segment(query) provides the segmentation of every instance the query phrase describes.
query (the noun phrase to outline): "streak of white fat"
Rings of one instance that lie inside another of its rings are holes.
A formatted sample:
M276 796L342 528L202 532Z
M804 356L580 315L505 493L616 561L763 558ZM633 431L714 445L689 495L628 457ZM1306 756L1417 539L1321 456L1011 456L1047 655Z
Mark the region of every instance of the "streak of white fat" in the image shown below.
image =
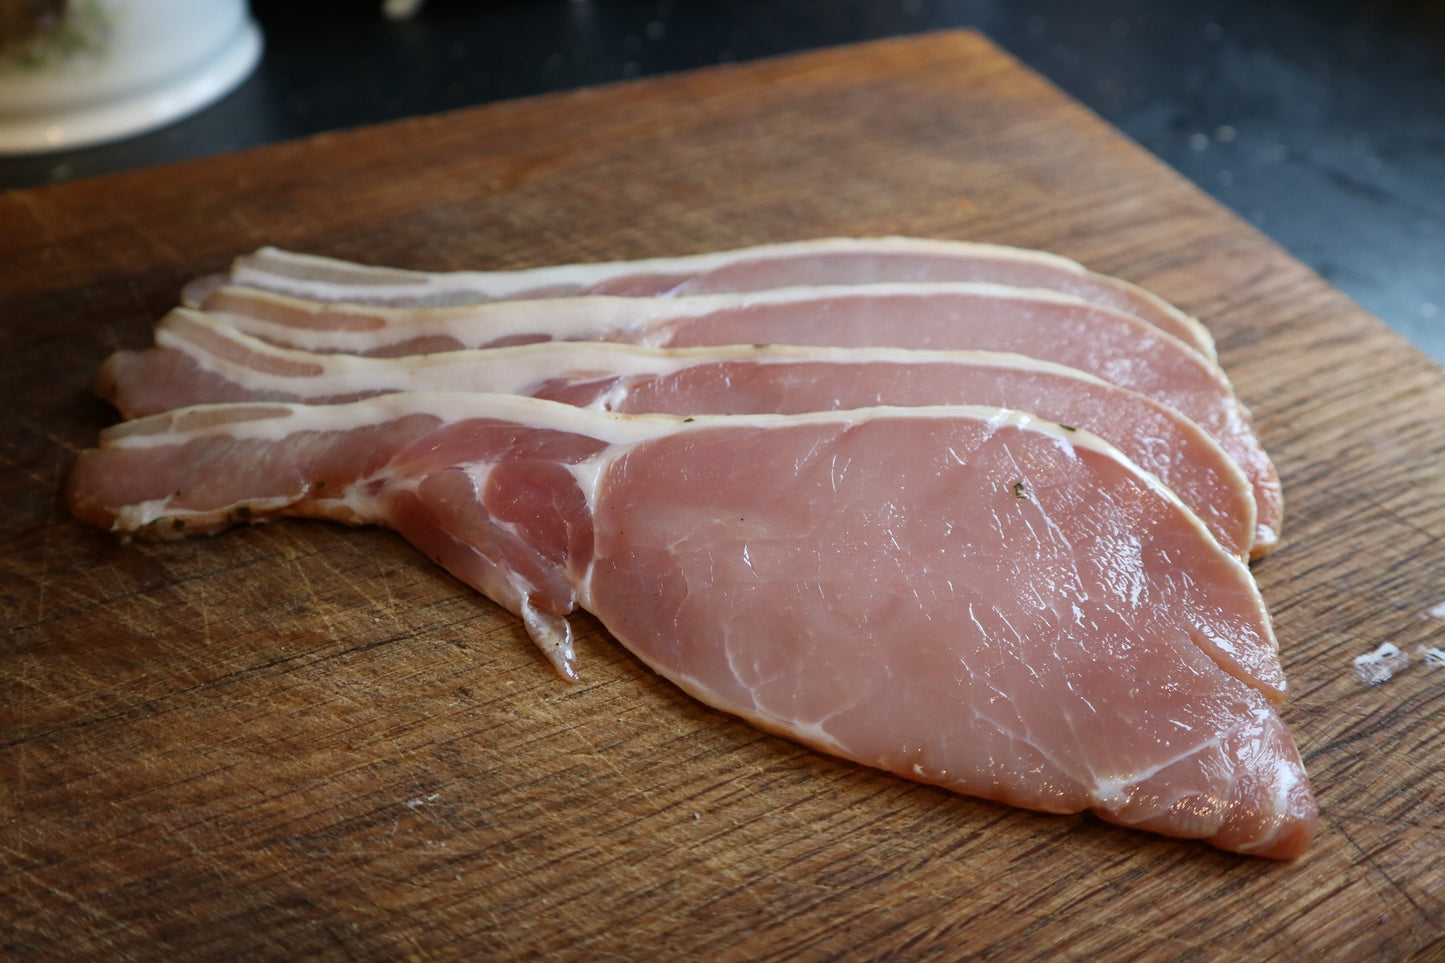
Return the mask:
M173 497L168 496L116 507L110 530L114 533L125 533L136 532L162 519L173 519L182 520L199 516L212 516L226 513L224 507L206 511L172 508ZM253 499L235 503L235 507L243 507L251 512L255 522L265 521L266 512L285 507L295 500L285 496L266 499ZM183 528L175 530L175 537L179 538L186 533ZM168 531L163 530L159 533L164 537L170 535Z
M899 365L982 365L1055 375L1120 391L1127 391L1095 375L1066 365L1011 352L976 350L937 350L890 347L855 347L776 344L700 346L675 348L589 340L585 341L551 341L496 348L470 349L412 357L359 359L376 364L394 364L422 370L427 366L466 365L474 361L498 372L495 384L511 386L489 390L510 391L554 377L580 378L638 374L665 375L706 364L744 362L765 365L779 365L809 362L837 364L889 363ZM340 356L296 352L296 358L323 361Z
M1141 468L1110 443L1082 429L1065 430L1059 429L1052 432L1057 442L1075 449L1085 448L1095 451L1122 464L1152 492L1172 505L1177 511L1179 517L1213 548L1224 563L1234 568L1243 585L1253 587L1255 582L1246 560L1222 547L1206 524L1184 503L1174 491L1158 479L1153 473ZM1274 650L1278 652L1278 642L1273 633L1265 604L1256 588L1252 595L1252 602ZM1032 419L1034 426L1050 424Z
M397 392L345 404L317 406L271 402L199 405L124 423L103 447L145 448L170 445L196 437L218 434L238 439L279 440L298 431L342 431L418 415L428 415L445 424L472 419L491 419L584 436L609 444L635 443L679 432L724 427L779 427L791 424L857 424L878 418L972 419L985 421L994 428L1007 424L1045 433L1066 446L1094 448L1121 462L1166 496L1177 502L1176 496L1103 440L1083 430L1068 431L1026 413L986 406L877 407L791 414L679 415L599 412L526 396L472 392ZM191 428L171 426L168 430L145 430L164 421L206 421L208 416L227 413L249 417Z
M197 406L130 422L131 427L143 427L154 419L183 418L188 412L202 414L211 411L256 412L258 417L201 428L125 434L107 441L106 447L140 448L169 446L192 437L220 434L234 438L278 441L298 431L342 431L420 414L435 417L441 424L472 418L498 419L590 437L611 444L635 443L681 431L719 427L768 427L807 423L857 424L879 417L928 418L971 418L985 421L993 432L1006 423L1043 433L1071 454L1081 448L1089 448L1121 464L1155 493L1175 505L1209 542L1217 545L1205 526L1179 499L1175 493L1104 440L1087 431L1066 429L1019 411L979 406L878 407L797 414L703 415L688 418L656 414L630 415L593 411L525 396L465 392L392 393L352 403L325 407L271 403ZM596 479L584 491L595 497Z
M226 373L228 376L239 367L227 359L218 357L189 333L194 327L199 327L230 342L246 344L246 345L263 343L227 325L222 325L210 316L196 310L182 306L171 309L153 328L153 339L157 347L179 351L192 358L206 371Z
M685 348L663 348L604 341L552 341L495 348L458 350L390 358L318 353L269 343L203 312L177 308L156 328L156 344L185 352L206 370L221 373L234 382L278 391L303 392L310 397L327 397L360 390L482 390L498 393L522 393L553 377L584 378L628 374L665 375L702 364L736 362L779 364L814 362L836 364L885 363L915 365L974 364L1056 375L1125 392L1096 376L1065 365L1010 352L780 345L727 345ZM218 356L188 333L197 327L256 356L296 365L322 369L320 374L278 374Z
M746 306L803 304L831 299L880 301L941 296L970 296L995 300L1068 305L1130 318L1135 324L1143 324L1132 315L1054 291L976 282L884 283L861 286L810 286L741 293L700 295L665 299L595 296L502 301L452 308L364 308L363 312L384 326L368 331L342 331L290 328L233 311L222 314L229 322L264 337L314 350L321 348L359 353L384 345L426 336L449 336L463 344L545 334L556 340L580 340L623 333L644 341L665 336L663 326ZM322 304L261 292L231 291L242 305L249 299L292 304L302 310L320 310Z
M689 348L667 348L599 341L552 341L504 348L480 349L398 358L347 358L373 363L366 367L348 365L350 388L371 388L381 384L407 391L474 390L503 393L528 393L555 376L579 382L592 378L617 378L616 383L586 405L597 411L615 411L629 394L627 376L665 376L698 367L736 362L768 367L809 363L844 365L979 365L1066 378L1120 392L1129 392L1078 369L1013 353L978 351L937 351L896 348L864 348L781 345L729 345ZM297 353L297 358L313 358L324 365L337 356ZM307 380L308 389L314 397L328 393ZM1197 442L1218 447L1212 438L1201 435ZM1235 467L1223 452L1219 455L1226 467ZM365 372L378 371L381 376L371 380Z
M411 315L419 318L472 317L487 318L489 324L509 333L527 333L529 326L514 330L503 326L513 316L527 320L535 328L535 319L555 320L562 332L573 335L579 309L596 312L597 320L587 319L589 326L628 329L640 327L656 319L672 320L711 315L725 310L762 305L782 305L840 298L879 300L938 295L976 296L1009 301L1039 301L1107 310L1076 296L1046 289L1029 288L986 282L883 282L865 285L804 285L749 292L691 295L665 299L604 296L565 297L490 303L461 308L380 309L377 315L392 322Z
M298 279L290 273L279 273L239 263L230 276L237 283L255 283L260 286L302 291L319 300L343 301L354 299L359 288L377 301L397 298L476 294L479 298L501 300L538 289L580 289L621 277L657 274L696 275L745 261L782 259L825 253L856 253L943 255L1001 258L1043 264L1072 275L1088 273L1076 262L1048 252L975 242L891 236L875 238L836 237L763 245L702 254L636 260L564 264L509 271L405 272L406 280L399 283L338 282ZM293 264L304 277L307 270L331 275L338 270L364 277L368 268L336 260L266 248L261 252L271 261ZM395 268L384 272L395 276Z
M143 501L132 505L122 506L115 511L115 516L110 529L114 532L135 532L168 515L167 507L171 501L170 496Z
M367 423L346 417L345 406L318 407L275 402L256 402L251 403L195 405L121 423L102 432L100 447L104 449L137 449L169 447L195 438L220 436L240 440L279 441L297 431L344 430L359 427ZM206 415L211 413L242 414L248 416L242 419L207 423ZM164 430L147 430L161 424L168 425ZM188 428L185 422L199 422Z
M356 354L374 349L378 346L375 337L369 332L317 330L292 326L258 318L242 312L226 311L212 311L211 316L245 334L273 344L311 352L322 351Z
M804 722L772 713L752 703L745 705L725 697L699 680L672 672L667 666L653 663L642 652L633 652L636 656L665 678L671 681L689 695L712 707L736 716L764 731L785 734L790 739L829 754L844 758L858 759L857 755L825 729L822 722ZM880 763L858 760L882 768Z
M372 358L338 354L318 354L270 345L200 312L179 310L183 320L267 358L322 368L323 373L292 376L258 370L216 356L167 325L157 329L157 342L185 351L206 369L221 372L233 382L280 392L323 397L375 390L420 391L481 390L499 393L526 392L557 372L579 377L617 373L669 373L697 364L733 360L767 364L818 361L827 363L988 364L1047 373L1101 385L1109 383L1077 369L1012 353L975 351L930 351L894 348L872 349L778 345L661 349L608 342L554 342L396 358ZM622 386L590 406L599 410L615 409Z
M525 582L514 575L509 580L521 601L519 615L530 638L548 660L565 678L577 681L576 657L573 637L570 626L565 617L543 612L533 605L527 592Z
M662 349L610 342L547 342L499 348L465 350L395 358L375 358L341 354L321 354L271 345L201 312L178 308L156 329L156 343L187 353L204 369L251 388L310 398L389 391L484 391L496 393L527 393L550 377L603 377L615 374L667 374L700 364L733 361L763 364L820 363L978 364L1058 376L1102 386L1108 382L1075 368L1008 352L915 350L778 345L758 346L732 345L709 347ZM193 327L242 347L250 355L322 370L299 375L279 374L221 357L187 334ZM598 410L614 410L626 388L622 385L589 406ZM1200 441L1218 447L1211 437Z
M1277 755L1273 762L1273 766L1275 777L1272 781L1273 796L1272 805L1268 812L1276 817L1282 817L1289 811L1289 796L1300 783L1300 772L1284 755ZM1287 821L1281 818L1275 818L1274 827L1268 834L1248 843L1239 846L1239 851L1247 853L1264 851L1272 846L1279 833L1288 827Z
M196 406L127 423L133 429L142 429L163 419L185 420L188 414L203 422L210 412L255 413L256 417L189 429L134 431L107 439L104 447L136 449L167 446L210 435L278 441L300 431L344 431L417 415L429 415L442 424L475 418L493 419L590 437L609 444L631 444L686 431L700 431L720 427L777 427L810 423L856 425L877 418L966 418L984 421L993 432L1006 424L1042 433L1072 456L1078 449L1089 449L1117 462L1155 493L1169 501L1212 543L1212 535L1174 493L1107 442L1087 431L1065 429L1020 411L980 406L879 407L797 414L703 415L686 418L674 415L629 415L593 411L526 396L464 392L393 393L347 404L318 406L271 403ZM599 476L596 458L574 468L590 506L595 506Z
M1139 770L1117 774L1109 778L1096 777L1090 796L1099 808L1110 809L1129 803L1128 787L1145 781L1176 763L1221 744L1226 734L1202 728L1188 730L1194 737L1183 742L1176 751ZM1269 709L1254 709L1252 713L1252 729L1255 734L1262 733ZM1276 780L1276 798L1280 801L1275 811L1281 811L1288 789L1279 787L1280 780ZM1291 785L1295 776L1283 761L1276 764L1281 776L1287 778ZM1176 800L1166 800L1160 810L1169 808Z
M594 517L599 504L602 476L613 461L619 456L620 452L614 448L603 451L591 458L566 466L584 497L589 517ZM596 612L595 600L591 593L592 581L596 558L594 553L581 577L573 588L579 606L588 612Z
M723 360L752 358L761 349L741 345L715 349L655 349L613 342L554 341L487 349L473 349L394 357L369 357L347 354L324 354L272 344L201 312L182 308L173 310L156 328L156 344L186 353L201 367L247 387L300 394L312 398L375 390L478 390L496 393L526 393L548 379L560 376L577 379L605 376L616 373L668 373L688 364L693 357ZM311 369L298 374L279 373L215 354L208 343L191 334L197 328L244 350L248 358L264 358L300 369Z
M1146 487L1178 506L1211 543L1216 544L1207 529L1167 486L1139 467L1106 440L1081 429L1066 429L1022 411L984 406L931 406L907 407L878 406L866 408L782 415L776 414L675 416L671 415L629 415L580 409L586 416L610 419L610 424L622 430L604 433L602 423L596 429L579 432L613 444L630 444L687 431L703 431L717 428L778 427L811 423L857 425L878 418L968 418L985 422L991 434L1003 426L1013 426L1043 434L1073 458L1079 448L1096 451L1124 467L1128 472L1141 480ZM621 453L614 451L568 466L592 511L599 502L600 483L607 466ZM591 609L590 580L591 566L578 589L580 605ZM955 460L959 457L949 449Z
M170 326L157 329L156 342L185 352L206 369L220 374L237 384L312 398L379 391L483 391L491 393L526 393L559 374L577 378L607 374L609 369L665 372L681 365L669 352L610 342L550 342L486 349L474 349L395 357L370 357L347 354L319 353L272 344L207 315L191 311L182 320L245 350L248 357L258 357L308 370L298 374L278 373L214 354L207 345ZM741 348L732 353L745 356Z
M1213 334L1206 325L1197 318L1186 313L1153 292L1125 280L1107 275L1095 275L1106 283L1115 285L1130 292L1135 298L1149 303L1159 312L1173 316L1185 326L1193 335L1192 343L1198 347L1209 361L1217 363L1218 359L1216 345Z
M248 255L239 256L233 261L228 274L232 276L247 274L262 277L290 278L293 274L303 277L317 273L335 276L388 276L402 279L398 283L413 281L418 284L427 276L426 272L402 268L370 265L314 254L289 251L267 244ZM281 270L268 270L267 265L280 266Z
M465 392L397 392L345 404L318 406L274 402L198 405L127 422L114 428L115 434L104 438L102 447L135 449L173 445L197 437L224 436L239 440L257 439L275 442L299 432L340 432L419 415L434 417L440 425L470 419L491 419L580 435L611 443L642 440L667 434L683 422L680 417L665 415L621 415L589 411L565 404L518 395ZM245 415L249 417L205 425L209 414ZM171 423L167 430L145 430L155 425ZM186 421L201 422L197 427L184 427Z
M255 391L268 391L306 398L329 397L355 392L382 389L400 390L406 387L407 368L393 362L399 359L381 359L342 354L319 354L300 349L283 347L254 336L209 314L186 308L175 308L156 327L154 335L157 346L179 351L187 355L203 370ZM207 339L201 339L194 333L197 329L244 350L248 358L259 357L288 365L310 369L321 368L320 374L311 369L303 373L279 373L274 368L266 369L216 353Z
M682 319L709 311L709 304L688 304L692 299L671 300L617 297L553 298L487 303L453 308L422 307L418 308L360 307L351 310L381 322L381 327L363 331L298 327L256 317L246 305L276 303L306 312L322 310L325 303L259 291L231 290L233 309L214 314L241 330L270 341L316 351L342 351L353 354L373 353L377 348L421 338L448 337L465 346L507 339L545 335L555 340L581 340L617 331L644 332L669 320Z
M414 372L416 382L424 384L433 380L432 372L453 369L466 372L469 379L485 385L487 391L513 393L525 391L551 379L560 378L577 381L626 374L668 374L703 360L712 361L752 360L760 351L756 347L731 345L716 349L706 348L671 349L608 341L548 341L495 348L471 349L420 356L370 360L404 366Z
M1173 316L1192 331L1194 344L1211 360L1215 360L1214 338L1203 324L1150 291L1119 278L1092 273L1076 261L1048 252L976 242L891 236L871 238L829 238L774 244L704 254L639 260L566 264L511 271L426 272L377 269L269 248L263 250L269 260L300 266L300 272L271 273L264 268L240 264L232 273L233 281L295 292L303 296L326 301L370 300L384 302L418 296L431 302L504 300L536 290L581 290L607 280L636 275L661 274L685 278L749 260L774 261L822 253L941 256L989 259L1030 263L1125 291L1127 297L1150 304L1156 312ZM333 274L338 270L364 278L370 270L392 277L403 275L406 280L391 284L372 281L334 282L303 279L309 265L318 273Z
M1175 492L1161 481L1151 472L1140 467L1110 442L1093 433L1078 427L1065 428L1033 416L1026 416L1031 427L1047 427L1056 445L1072 456L1081 448L1092 450L1106 456L1123 465L1151 491L1181 511L1186 520L1218 547L1217 541L1207 527L1179 497ZM1230 555L1220 546L1219 552Z

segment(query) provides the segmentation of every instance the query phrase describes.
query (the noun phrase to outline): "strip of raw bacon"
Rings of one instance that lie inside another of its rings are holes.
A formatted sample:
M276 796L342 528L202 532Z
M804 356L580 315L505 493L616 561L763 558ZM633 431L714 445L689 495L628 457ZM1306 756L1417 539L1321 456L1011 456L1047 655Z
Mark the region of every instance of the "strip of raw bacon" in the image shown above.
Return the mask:
M1092 272L1072 260L1044 252L983 243L903 237L833 238L767 245L699 255L646 260L571 264L513 271L431 273L366 266L267 247L236 259L227 277L206 279L189 289L190 304L198 304L217 282L244 285L321 301L406 306L461 305L492 301L580 295L667 296L756 291L786 287L904 282L979 281L1072 294L1099 305L1127 311L1185 341L1212 360L1216 355L1212 338L1202 324L1148 291L1117 278Z
M1295 856L1307 847L1317 815L1300 758L1271 701L1283 685L1266 613L1248 568L1223 550L1171 493L1100 440L995 408L873 409L839 413L680 418L596 413L538 399L474 394L394 394L341 406L238 405L190 408L117 426L80 457L67 491L77 517L113 530L169 537L288 514L390 525L458 576L522 617L532 635L568 666L566 613L580 604L642 661L706 703L829 753L965 793L1050 812L1093 810L1107 820L1271 857Z
M178 309L157 324L155 348L114 353L102 368L96 389L129 419L195 404L246 401L341 403L396 391L479 391L534 395L598 410L692 414L791 413L885 405L979 404L1016 409L1100 435L1171 488L1230 552L1248 557L1255 529L1255 505L1248 478L1208 434L1170 407L1076 370L1022 356L992 353L768 346L730 346L694 349L655 349L607 342L556 342L398 358L323 355L280 348L247 336L200 312Z
M1277 474L1223 372L1179 341L1125 313L1089 304L1069 296L983 284L880 284L857 287L777 290L745 295L717 295L667 299L596 297L504 302L461 308L399 309L359 306L332 306L247 289L221 288L205 299L204 308L241 329L273 343L315 351L390 356L555 340L606 340L669 347L767 343L849 347L896 347L937 350L987 350L1019 353L1077 368L1175 407L1213 436L1252 480L1257 508L1255 553L1264 553L1276 543L1284 507Z

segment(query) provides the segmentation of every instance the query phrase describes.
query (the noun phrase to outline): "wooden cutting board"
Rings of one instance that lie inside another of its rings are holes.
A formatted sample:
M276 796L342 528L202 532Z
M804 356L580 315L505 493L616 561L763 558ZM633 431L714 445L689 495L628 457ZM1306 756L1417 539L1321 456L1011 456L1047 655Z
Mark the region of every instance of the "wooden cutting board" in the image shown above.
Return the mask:
M0 554L0 955L132 958L797 958L1205 959L1235 950L1256 958L1399 958L1445 947L1445 671L1418 663L1375 688L1356 681L1350 660L1382 643L1445 645L1445 620L1425 613L1445 599L1445 374L1384 326L1178 176L976 34L947 32L509 103L0 198L0 369L3 373L3 550ZM583 684L561 684L513 620L388 533L296 521L167 545L124 544L70 520L59 493L71 462L113 415L87 393L96 367L113 348L142 345L183 282L264 243L374 262L439 269L675 254L815 236L887 233L966 238L1050 249L1146 285L1205 320L1284 477L1288 512L1283 546L1254 569L1274 614L1293 694L1284 712L1314 779L1323 819L1313 852L1289 865L1252 860L1075 817L1040 816L973 801L819 756L694 703L627 656L586 617L578 617Z

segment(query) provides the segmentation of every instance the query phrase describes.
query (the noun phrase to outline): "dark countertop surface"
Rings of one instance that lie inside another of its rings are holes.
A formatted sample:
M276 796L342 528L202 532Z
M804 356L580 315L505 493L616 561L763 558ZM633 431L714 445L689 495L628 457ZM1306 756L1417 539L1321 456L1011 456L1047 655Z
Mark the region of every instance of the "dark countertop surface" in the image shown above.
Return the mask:
M659 0L430 0L409 20L383 18L380 0L317 0L304 4L251 0L267 49L254 75L217 105L169 127L104 147L0 160L0 190L37 186L474 104L900 34L957 27L977 28L1244 217L1433 357L1445 363L1445 3L1440 0L1200 0L1190 3L1127 0L1008 2L995 0L734 0L694 3Z

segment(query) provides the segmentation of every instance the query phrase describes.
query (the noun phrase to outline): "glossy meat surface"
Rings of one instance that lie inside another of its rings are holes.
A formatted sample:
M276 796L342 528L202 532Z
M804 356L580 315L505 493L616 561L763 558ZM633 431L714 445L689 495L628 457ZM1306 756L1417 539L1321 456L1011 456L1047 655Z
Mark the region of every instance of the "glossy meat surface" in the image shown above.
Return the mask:
M663 347L687 347L734 344L778 344L1015 352L1076 368L1174 407L1210 434L1250 478L1257 505L1255 551L1263 553L1277 542L1284 508L1277 473L1223 372L1179 341L1125 313L1091 305L1076 298L977 284L874 285L864 287L803 289L660 300L598 297L506 302L456 309L398 309L327 305L232 288L217 289L204 301L205 310L249 333L275 343L315 351L385 356L511 345L548 340L607 340Z
M78 517L117 531L172 537L293 513L392 526L463 579L516 613L553 659L567 665L566 613L580 603L641 659L700 699L823 751L976 796L1052 812L1095 811L1106 820L1283 858L1304 851L1316 815L1304 770L1272 703L1283 683L1266 614L1246 567L1223 551L1177 499L1099 440L992 408L879 409L828 414L677 418L606 415L533 399L501 396L398 394L327 408L262 404L188 409L112 428L78 463L67 493Z
M907 282L976 281L1056 291L1133 314L1192 345L1209 359L1215 357L1212 339L1201 324L1148 291L1117 278L1091 272L1075 262L1053 254L998 245L921 238L889 237L881 238L831 238L761 246L707 254L647 260L560 265L514 271L432 273L366 266L268 248L238 258L222 281L321 301L404 306L454 305L556 296L602 295L655 297L757 291L789 287ZM198 304L214 281L195 285L188 297Z
M1248 479L1211 438L1172 408L1079 371L1019 356L983 353L744 346L667 350L600 342L559 342L398 358L321 355L279 348L246 336L198 312L179 310L158 325L156 348L116 353L103 367L97 391L130 418L194 404L240 401L347 402L388 392L458 390L529 394L602 410L683 414L789 413L886 405L980 404L1021 410L1100 435L1176 492L1230 553L1249 555L1255 533L1255 506Z

